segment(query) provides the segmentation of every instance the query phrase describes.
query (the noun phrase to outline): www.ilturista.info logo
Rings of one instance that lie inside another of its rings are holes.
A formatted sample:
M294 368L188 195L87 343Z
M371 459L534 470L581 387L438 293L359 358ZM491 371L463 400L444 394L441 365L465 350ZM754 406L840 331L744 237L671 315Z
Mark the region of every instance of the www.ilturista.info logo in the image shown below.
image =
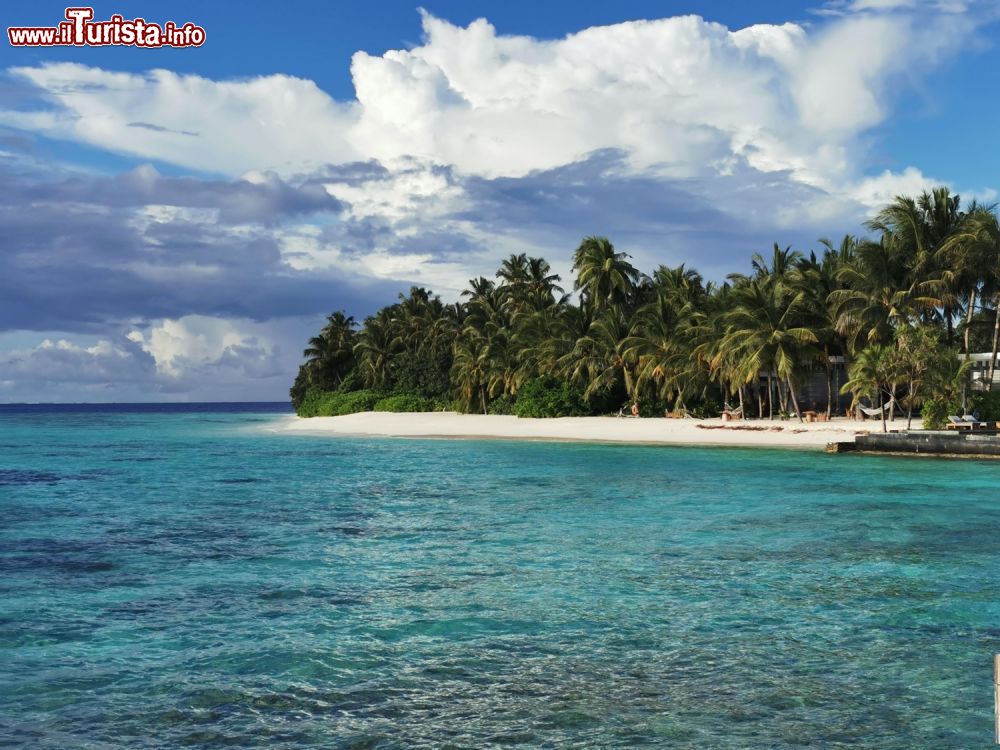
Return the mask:
M205 43L206 33L204 29L190 22L180 25L170 22L160 24L139 18L129 20L118 14L112 15L108 21L93 22L94 12L92 7L70 7L65 10L65 20L55 26L43 27L8 27L8 35L11 46L109 46L116 45L155 48L200 46Z

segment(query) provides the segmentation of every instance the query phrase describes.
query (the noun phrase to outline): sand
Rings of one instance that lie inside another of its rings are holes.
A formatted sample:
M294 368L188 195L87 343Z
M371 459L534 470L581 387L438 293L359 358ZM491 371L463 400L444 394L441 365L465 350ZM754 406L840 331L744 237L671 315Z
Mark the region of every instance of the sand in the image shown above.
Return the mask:
M507 439L679 445L699 445L752 446L821 449L831 442L850 441L855 434L882 430L879 421L861 422L840 418L831 422L801 423L795 420L782 421L754 420L724 423L721 419L691 419L592 417L545 419L523 419L512 416L465 415L454 413L402 413L366 412L346 416L309 418L289 417L280 423L278 430L293 433L338 436L377 436L423 438ZM898 420L890 428L903 429L906 421Z

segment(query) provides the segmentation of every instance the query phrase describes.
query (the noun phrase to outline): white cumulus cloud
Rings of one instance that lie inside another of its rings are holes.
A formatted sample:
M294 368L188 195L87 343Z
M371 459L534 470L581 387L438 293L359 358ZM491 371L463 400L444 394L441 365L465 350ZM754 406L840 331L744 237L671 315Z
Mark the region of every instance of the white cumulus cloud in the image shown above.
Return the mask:
M832 188L857 175L860 133L884 120L891 105L888 84L958 48L975 27L964 14L941 14L932 27L915 23L913 14L853 14L810 28L790 23L733 30L693 15L589 28L556 41L500 34L483 18L463 28L423 13L424 42L414 48L377 54L355 53L351 67L357 99L338 102L307 80L277 74L239 81L217 81L159 70L143 75L111 72L67 63L15 68L11 73L34 86L49 106L39 110L1 112L0 122L125 153L233 175L264 169L286 172L323 164L374 159L388 165L414 159L481 176L518 176L571 163L603 148L623 151L631 167L681 179L728 170L734 158L765 172L785 171L807 183ZM425 186L419 182L408 188L417 195Z
M216 81L193 75L183 75L160 69L141 75L107 71L70 62L14 69L13 74L41 90L53 106L46 111L4 113L1 119L9 125L69 139L122 153L179 164L194 169L236 174L264 163L269 167L293 170L320 161L340 161L354 154L342 137L352 118L352 105L336 103L313 82L280 74L239 81Z
M145 394L198 394L204 398L283 396L306 339L330 310L342 308L362 318L411 283L425 284L452 301L469 277L492 273L499 259L514 251L546 256L567 281L571 249L586 234L607 234L644 269L687 261L717 280L775 241L805 249L818 237L859 230L861 221L887 199L937 184L915 164L872 170L872 131L890 118L899 98L921 88L921 77L974 41L983 17L975 0L831 0L816 24L762 24L734 30L693 15L588 28L556 40L501 34L484 18L462 27L424 13L421 44L376 55L358 51L350 62L356 97L338 101L309 80L279 74L223 81L161 70L129 74L63 62L8 69L18 93L0 113L0 144L0 227L6 250L0 257L0 330L61 332L32 348L0 353L0 382L47 393L72 383L115 383ZM18 140L42 135L133 157L136 169L107 177L38 162ZM164 177L144 160L179 166L193 175Z
M158 373L173 378L184 376L194 370L210 368L237 368L249 377L269 377L281 373L276 356L278 347L258 330L263 327L248 321L237 321L201 315L190 315L176 320L166 319L144 331L137 329L128 332L127 338L139 346L153 358Z

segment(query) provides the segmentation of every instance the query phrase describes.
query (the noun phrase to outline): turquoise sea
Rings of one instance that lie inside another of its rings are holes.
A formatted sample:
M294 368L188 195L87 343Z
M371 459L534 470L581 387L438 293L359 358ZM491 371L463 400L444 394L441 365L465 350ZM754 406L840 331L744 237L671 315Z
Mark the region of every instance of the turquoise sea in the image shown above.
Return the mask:
M275 433L276 407L0 409L0 748L476 748L488 746L630 748L984 748L992 746L991 658L1000 645L1000 463L838 456L790 451L637 447L540 443L326 438Z

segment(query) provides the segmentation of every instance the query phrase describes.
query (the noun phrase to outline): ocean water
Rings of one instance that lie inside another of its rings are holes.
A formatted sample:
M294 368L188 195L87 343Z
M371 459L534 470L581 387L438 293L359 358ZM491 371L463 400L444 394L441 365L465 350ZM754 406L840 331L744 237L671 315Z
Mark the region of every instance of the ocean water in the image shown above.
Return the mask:
M325 438L274 433L275 407L234 407L226 412L203 406L190 409L0 409L0 748L388 748L569 747L768 748L986 748L992 744L991 658L1000 643L1000 463L819 455L814 453L503 442Z

